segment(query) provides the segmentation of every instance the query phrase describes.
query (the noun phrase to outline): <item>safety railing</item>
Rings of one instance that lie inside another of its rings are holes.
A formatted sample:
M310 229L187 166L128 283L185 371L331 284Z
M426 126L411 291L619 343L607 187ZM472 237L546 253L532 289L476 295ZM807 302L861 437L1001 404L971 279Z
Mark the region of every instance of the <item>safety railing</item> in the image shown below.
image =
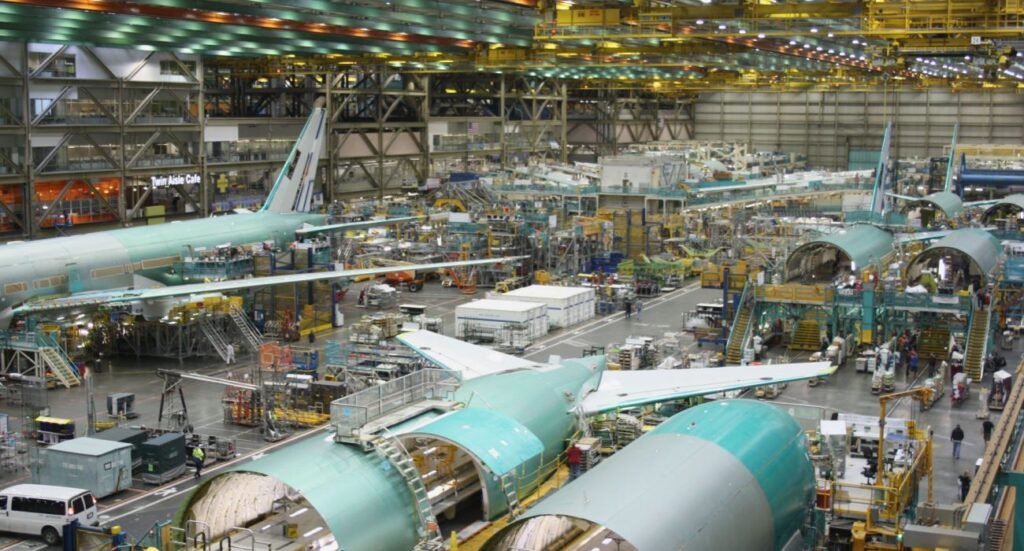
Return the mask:
M70 368L76 376L81 376L78 367L67 354L65 348L61 346L57 339L53 334L45 332L37 332L37 345L40 347L46 347L51 348L58 353L61 358Z
M918 294L889 291L876 292L876 306L884 306L888 308L901 309L938 310L952 312L967 312L971 307L971 297L956 295L940 295L925 293ZM833 296L836 304L848 306L859 306L863 304L863 291L848 289L833 291Z
M759 300L774 302L794 302L806 304L819 304L823 305L832 300L834 289L823 285L777 284L755 286L755 297Z
M40 331L20 332L16 331L0 331L0 348L9 349L16 349L37 350L41 348L53 348L71 368L75 375L80 376L77 365L68 357L64 348L52 334Z
M907 506L912 503L916 496L920 480L931 472L933 452L930 441L922 431L914 429L909 436L916 443L914 454L909 463L899 467L887 466L887 473L874 484L835 481L832 485L832 506L834 515L849 518L874 518L885 523L898 523ZM877 511L877 518L870 514L872 510ZM931 499L930 487L928 499Z
M842 182L833 184L817 182L813 185L783 184L776 188L761 188L754 190L735 189L731 190L701 189L684 189L669 187L608 185L610 186L538 184L515 185L503 184L492 186L495 191L508 193L529 192L575 195L622 194L642 194L665 198L685 199L687 206L706 206L721 203L728 203L749 200L765 200L794 195L843 191L854 191L871 189L871 184L852 182ZM905 217L890 217L893 224L905 223ZM735 186L743 186L741 182Z
M331 421L339 437L347 438L369 423L414 402L425 400L453 400L455 391L461 384L461 378L457 372L440 369L422 369L412 373L333 401L330 407Z

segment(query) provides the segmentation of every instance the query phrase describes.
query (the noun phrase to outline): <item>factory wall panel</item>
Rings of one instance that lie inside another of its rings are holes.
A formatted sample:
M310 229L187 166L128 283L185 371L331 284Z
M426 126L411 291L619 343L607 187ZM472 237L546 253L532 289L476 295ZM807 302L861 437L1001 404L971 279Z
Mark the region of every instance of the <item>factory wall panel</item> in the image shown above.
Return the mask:
M879 92L720 92L701 95L695 106L695 140L727 140L747 142L756 150L783 150L808 155L811 165L839 169L845 168L850 150L879 149L886 122L891 119L896 123L892 153L897 157L912 156L940 156L949 142L953 125L959 122L961 143L1021 143L1024 139L1024 128L1018 123L1024 116L1024 102L1018 94L1005 91L954 93L948 90L932 89Z

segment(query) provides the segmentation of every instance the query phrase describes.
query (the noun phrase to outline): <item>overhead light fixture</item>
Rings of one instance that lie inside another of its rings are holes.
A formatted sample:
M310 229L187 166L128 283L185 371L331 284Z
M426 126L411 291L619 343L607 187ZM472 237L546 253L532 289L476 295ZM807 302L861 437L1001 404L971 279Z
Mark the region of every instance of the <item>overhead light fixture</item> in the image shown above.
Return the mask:
M702 25L704 24L704 20L703 19L699 19L694 23L697 25Z

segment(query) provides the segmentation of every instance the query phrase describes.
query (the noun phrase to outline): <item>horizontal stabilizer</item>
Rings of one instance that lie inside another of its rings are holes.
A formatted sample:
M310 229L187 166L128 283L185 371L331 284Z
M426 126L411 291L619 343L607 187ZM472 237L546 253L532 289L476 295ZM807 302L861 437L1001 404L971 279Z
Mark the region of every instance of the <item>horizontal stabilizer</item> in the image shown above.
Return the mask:
M399 335L398 339L426 359L441 368L459 372L464 380L509 371L542 367L541 364L428 331L423 330Z
M360 229L395 224L417 221L425 219L425 216L409 216L407 217L375 219L318 226L309 226L296 230L296 234L303 236L332 231L341 232L349 230Z
M831 375L835 370L828 361L800 363L735 367L632 371L604 371L598 388L583 399L584 413L595 414L618 409L759 386L791 382Z

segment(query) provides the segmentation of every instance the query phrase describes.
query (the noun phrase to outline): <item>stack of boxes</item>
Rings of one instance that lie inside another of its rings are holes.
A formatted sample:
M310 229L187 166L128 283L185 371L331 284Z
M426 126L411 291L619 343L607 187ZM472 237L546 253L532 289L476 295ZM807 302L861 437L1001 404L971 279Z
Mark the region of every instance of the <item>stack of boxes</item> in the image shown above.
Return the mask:
M571 287L536 285L532 285L499 295L492 295L488 298L500 298L500 300L510 300L545 304L547 308L548 323L550 328L565 328L580 324L592 319L595 315L596 302L595 289L584 287Z

